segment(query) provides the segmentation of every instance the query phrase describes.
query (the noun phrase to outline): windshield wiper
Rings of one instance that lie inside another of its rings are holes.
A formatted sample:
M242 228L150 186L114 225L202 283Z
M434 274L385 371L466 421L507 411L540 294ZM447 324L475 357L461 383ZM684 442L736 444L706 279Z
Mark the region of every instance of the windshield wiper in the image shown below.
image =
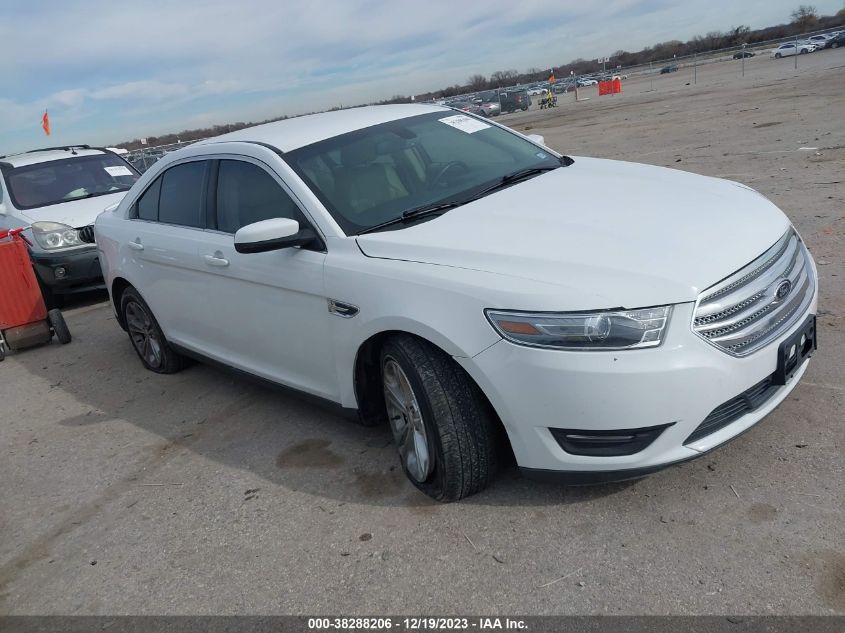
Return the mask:
M463 199L427 204L404 211L402 215L360 231L358 235L374 232L386 227L400 223L406 223L422 217L434 214L441 214L451 209L479 199L495 191L520 181L560 167L572 164L572 159L564 156L560 160L559 164L534 167L519 170L503 176L493 184Z
M92 192L70 198L66 198L65 201L73 201L93 198L114 193L120 193L118 192L128 191L129 187L125 188L120 188L102 192Z
M374 232L385 227L400 223L407 223L425 216L436 214L441 214L451 209L466 203L468 200L454 200L423 205L404 211L401 216L386 221L375 225L359 232L358 235Z
M563 163L559 165L545 166L522 169L502 176L500 180L476 193L472 199L477 199L495 191L506 187L517 182L561 167Z

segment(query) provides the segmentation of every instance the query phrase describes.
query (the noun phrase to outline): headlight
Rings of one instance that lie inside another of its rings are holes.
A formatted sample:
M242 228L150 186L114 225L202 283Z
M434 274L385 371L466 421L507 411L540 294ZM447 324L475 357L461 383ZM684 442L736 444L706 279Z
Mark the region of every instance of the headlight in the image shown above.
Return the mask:
M584 313L530 313L487 310L486 315L499 334L512 342L528 346L559 349L588 350L632 349L658 346L662 342L671 311L671 306L658 307L620 311L604 311Z
M53 222L36 222L31 225L33 235L37 243L45 250L55 250L84 245L80 238L77 230L67 225Z

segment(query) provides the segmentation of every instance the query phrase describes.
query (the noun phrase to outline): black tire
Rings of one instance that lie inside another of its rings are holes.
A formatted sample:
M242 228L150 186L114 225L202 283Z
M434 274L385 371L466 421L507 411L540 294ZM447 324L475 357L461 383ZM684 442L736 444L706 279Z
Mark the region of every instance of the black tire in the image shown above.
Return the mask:
M421 481L412 476L400 452L403 470L414 485L427 495L438 501L455 501L478 492L487 486L497 470L496 431L494 415L489 404L474 383L459 365L443 351L421 339L410 335L396 335L387 340L381 351L380 362L383 384L385 384L384 373L389 361L395 361L405 374L415 397L426 432L429 453L432 462L427 477Z
M130 287L125 289L121 297L121 315L127 327L127 331L133 347L145 368L156 373L165 374L175 373L183 369L186 364L184 358L173 349L168 342L148 305L134 288Z
M48 321L53 332L60 343L64 345L69 343L72 341L72 337L68 327L62 314L60 309L53 309L48 312Z
M782 57L781 53L776 53L775 56L776 60L777 59L783 58Z
M830 48L835 49L839 47L839 43L835 42L831 44Z

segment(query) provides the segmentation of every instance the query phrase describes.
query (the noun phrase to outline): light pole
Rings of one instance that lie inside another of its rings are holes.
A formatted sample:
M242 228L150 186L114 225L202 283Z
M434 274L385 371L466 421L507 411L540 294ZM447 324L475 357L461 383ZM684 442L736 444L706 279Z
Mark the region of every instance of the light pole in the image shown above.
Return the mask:
M741 56L742 70L742 75L744 78L745 74L745 51L747 44L748 43L742 43L742 48L740 52Z
M798 35L796 32L795 41L794 67L796 71L797 70L798 64L798 57L800 53L798 43Z

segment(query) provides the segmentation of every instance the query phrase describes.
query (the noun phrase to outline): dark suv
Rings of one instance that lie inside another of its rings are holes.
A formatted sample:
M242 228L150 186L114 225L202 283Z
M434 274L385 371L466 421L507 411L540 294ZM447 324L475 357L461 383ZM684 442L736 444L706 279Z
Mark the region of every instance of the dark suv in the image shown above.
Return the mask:
M499 96L502 112L506 112L511 113L517 110L527 111L532 103L531 98L528 94L527 90L510 90L500 92Z

